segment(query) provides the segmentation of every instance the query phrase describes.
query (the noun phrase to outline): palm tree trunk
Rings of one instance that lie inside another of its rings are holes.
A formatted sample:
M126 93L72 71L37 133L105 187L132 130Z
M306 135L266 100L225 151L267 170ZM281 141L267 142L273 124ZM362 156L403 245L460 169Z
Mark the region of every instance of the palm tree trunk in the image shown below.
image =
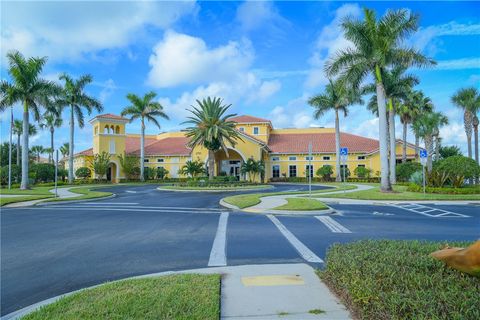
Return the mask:
M380 188L382 192L387 192L392 190L389 179L388 154L387 130L387 126L385 92L381 78L380 68L376 65L376 86L377 100L379 119L379 147L380 155L381 177L381 184Z
M478 118L477 120L474 124L473 130L474 128L474 144L475 160L478 164L479 162L479 149L478 132Z
M54 163L54 128L52 127L50 128L51 138L51 145L50 162L53 163Z
M144 141L145 131L144 118L142 118L141 123L141 132L140 151L140 179L143 183L144 179Z
M22 154L22 172L21 176L22 176L20 189L23 190L28 189L28 185L29 181L28 182L29 166L29 150L28 146L29 130L29 119L28 106L26 100L24 103L23 117L23 121Z
M473 158L472 155L471 138L472 134L472 129L473 115L467 110L465 110L464 115L464 125L467 138L467 144L468 156L469 158Z
M340 154L340 137L339 122L339 118L338 109L335 108L335 140L336 146L335 144L336 152L336 182L340 182L341 181L341 177Z
M435 139L435 161L438 161L440 158L440 153L441 139L439 135L440 134L436 134Z
M68 180L69 184L72 184L74 180L73 168L74 158L74 109L72 104L71 108L70 123L70 133L69 154L69 165Z
M415 159L418 159L419 152L418 154L419 146L419 136L417 135L415 135Z
M403 124L403 138L402 155L402 162L405 163L407 158L407 133L408 125L406 121Z
M208 152L208 164L209 180L213 180L214 174L215 159L215 155L214 151L209 149Z
M392 184L396 184L396 146L395 123L395 111L393 107L393 103L391 99L389 99L390 108L389 109L389 130L390 152L390 166L389 170L390 176L390 183Z
M427 168L428 172L431 172L432 168L432 162L433 144L433 136L429 135L428 135L424 137L425 145L425 147L427 151Z
M21 158L20 153L20 148L21 144L20 142L21 136L19 133L17 136L17 145L16 147L17 151L17 155L16 162L17 166L20 166L20 162Z

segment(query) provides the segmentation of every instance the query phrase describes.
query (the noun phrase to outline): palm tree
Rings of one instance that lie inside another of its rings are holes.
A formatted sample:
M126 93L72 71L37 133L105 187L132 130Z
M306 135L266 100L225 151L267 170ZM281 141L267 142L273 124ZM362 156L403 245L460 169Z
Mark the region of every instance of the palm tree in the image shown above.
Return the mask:
M69 153L69 143L65 143L59 148L63 158L67 156Z
M475 154L475 160L478 164L479 162L479 138L478 133L479 119L477 115L475 115L473 119L474 138ZM480 107L479 108L480 110Z
M128 94L126 98L130 101L131 105L124 108L121 113L122 116L130 116L130 123L136 119L141 118L141 130L140 153L140 177L141 181L144 181L144 154L145 120L151 122L160 128L160 125L156 118L157 117L161 117L168 120L170 118L163 112L163 106L158 102L152 100L156 97L156 93L152 91L146 94L142 98L134 94Z
M17 166L20 166L20 149L21 145L20 143L21 137L23 133L23 121L19 120L14 120L13 130L13 134L17 134ZM37 134L37 130L35 126L31 124L29 124L29 128L28 135L32 136Z
M359 92L351 88L347 88L344 82L337 80L334 82L330 80L330 83L326 85L325 92L322 94L317 95L309 99L308 103L315 108L314 115L315 119L318 119L328 111L333 110L335 115L335 133L336 155L336 180L337 182L341 181L340 168L340 150L341 144L340 139L339 116L339 112L343 113L345 118L348 114L348 107L353 104L358 103L363 103L360 96Z
M474 118L476 117L476 113L480 110L480 95L477 89L473 87L468 88L463 88L457 91L457 92L451 99L453 104L460 108L464 111L464 126L467 139L468 157L472 158L471 140ZM478 163L478 123L476 128L476 132L475 153L476 151L475 159Z
M341 78L357 89L363 80L370 74L375 78L378 109L379 113L379 132L381 175L381 191L391 191L391 186L389 179L388 154L386 106L386 95L381 71L396 65L411 66L423 66L434 64L434 61L427 58L419 52L411 48L399 47L403 40L418 28L418 16L412 14L407 10L388 11L378 22L374 10L364 9L365 19L362 21L348 18L341 24L346 39L353 43L353 47L339 51L335 57L327 62L325 69L329 77L339 74Z
M40 145L36 145L31 147L30 151L35 155L37 163L40 163L40 158L41 154L45 152L45 150L43 146Z
M68 180L70 184L73 183L74 177L73 169L74 147L74 127L75 117L80 128L84 128L84 114L82 109L85 108L89 116L93 110L100 112L103 110L102 104L96 99L86 94L84 90L87 84L91 83L93 79L91 75L83 75L75 80L66 74L62 74L59 79L65 81L61 96L56 102L57 105L62 106L70 106L70 127L69 160Z
M54 134L55 128L59 128L62 125L63 121L59 114L61 114L61 110L57 110L59 111L58 113L50 112L46 112L43 117L40 126L43 129L48 129L50 132L50 148L47 148L50 150L49 155L49 162L54 162Z
M440 112L432 112L428 113L421 115L415 119L412 125L414 133L423 139L425 143L425 147L427 151L427 167L428 171L432 171L433 136L434 136L441 126L448 124L448 118Z
M201 101L196 100L198 106L188 111L193 114L184 123L193 125L185 129L186 137L190 138L188 146L192 148L200 145L204 147L208 150L208 166L209 180L213 180L215 161L215 152L221 149L225 152L228 158L228 149L226 145L227 141L233 147L238 139L242 140L239 133L235 128L236 123L228 119L237 114L225 114L231 105L222 105L222 99L214 97L213 99L209 97Z
M187 161L183 167L179 170L179 173L185 175L190 175L192 179L196 177L196 176L205 172L204 163L200 161Z
M400 101L405 100L412 89L412 87L419 83L418 77L410 74L405 74L407 68L401 65L396 65L390 70L383 70L382 75L383 83L388 104L388 119L387 123L388 127L389 153L389 164L390 184L396 184L396 144L395 119L396 111L399 109ZM371 98L368 108L373 112L378 115L378 99L375 93ZM376 90L376 84L372 84L367 86L363 89L364 93L374 93Z
M23 118L22 165L22 176L20 189L27 189L29 180L28 175L29 160L28 157L29 149L28 144L29 132L29 113L32 111L37 122L40 117L40 107L43 101L48 97L59 93L60 89L55 83L42 79L40 75L47 60L47 57L33 57L26 59L19 51L14 51L7 54L9 67L8 71L13 81L7 88L9 103L13 104L18 102L23 104Z

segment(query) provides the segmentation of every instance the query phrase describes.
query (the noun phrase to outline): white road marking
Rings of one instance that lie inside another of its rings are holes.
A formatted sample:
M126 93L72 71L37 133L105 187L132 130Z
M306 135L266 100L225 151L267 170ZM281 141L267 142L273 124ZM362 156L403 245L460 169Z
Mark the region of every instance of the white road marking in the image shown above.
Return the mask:
M137 191L130 190L126 190L127 193L137 193Z
M351 231L330 217L328 216L315 216L315 218L316 218L320 221L328 228L333 232L336 233L352 233Z
M97 203L93 206L94 203L88 206L83 205L81 203L77 204L64 206L55 206L59 208L61 207L64 208L78 208L101 209L110 208L115 209L115 208L144 209L148 209L171 210L179 210L202 211L225 211L225 209L213 208L201 208L179 207L167 207L145 206L137 206L131 207L125 206L121 202L119 206L113 206L118 203L104 203L106 204L104 207L103 203ZM48 206L50 208L54 206Z
M316 255L288 230L275 216L271 215L266 215L270 219L283 235L297 251L306 261L311 262L319 263L323 263L324 261Z
M77 204L86 205L137 205L140 203L126 202L82 202ZM62 203L58 203L56 204L51 204L54 205L62 205Z
M429 207L424 205L416 204L391 204L392 206L429 217L434 217L432 218L441 217L457 217L466 218L470 217L470 216L445 210L442 209ZM434 211L441 212L438 214L430 214L427 212L432 212ZM428 209L426 210L423 209Z
M127 207L123 208L119 207L96 207L92 208L88 207L84 207L50 206L45 207L26 207L21 209L30 210L47 210L45 209L51 210L64 211L67 209L71 209L87 211L96 211L94 212L103 211L125 211L134 213L137 212L149 212L170 213L217 213L214 211L207 210L201 211L183 210L161 209L137 209L137 207Z
M222 212L220 216L216 234L212 247L208 263L208 267L219 266L227 266L226 257L226 235L227 225L229 213L227 212Z

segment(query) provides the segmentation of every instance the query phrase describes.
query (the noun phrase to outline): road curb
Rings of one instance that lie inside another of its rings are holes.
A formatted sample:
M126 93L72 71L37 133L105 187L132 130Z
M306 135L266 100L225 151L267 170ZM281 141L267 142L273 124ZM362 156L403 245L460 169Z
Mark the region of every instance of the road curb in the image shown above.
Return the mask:
M253 191L257 191L262 192L260 191L272 189L275 187L273 186L268 186L270 187L262 188L247 188L237 189L217 190L212 190L204 189L206 190L190 189L186 190L176 189L167 189L159 187L155 189L161 191L182 192L207 192L211 193L226 192L234 192Z
M89 202L99 200L108 199L113 198L117 196L116 194L112 194L112 195L101 197L86 199L72 200L52 201L45 201L34 204L33 206L45 206L59 204L77 203L82 202Z
M329 214L333 214L337 212L336 210L327 205L328 209L322 210L300 211L275 210L261 210L251 209L245 208L247 209L241 209L235 205L229 204L222 199L219 202L220 205L230 209L235 209L233 210L241 211L247 213L252 213L266 215L270 214L281 215L316 215Z

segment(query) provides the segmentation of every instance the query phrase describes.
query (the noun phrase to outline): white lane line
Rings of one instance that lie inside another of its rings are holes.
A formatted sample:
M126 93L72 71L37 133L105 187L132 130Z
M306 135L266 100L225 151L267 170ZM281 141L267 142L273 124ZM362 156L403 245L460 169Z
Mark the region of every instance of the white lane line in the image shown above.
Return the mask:
M137 205L140 203L126 202L83 202L78 204L87 205ZM54 205L61 205L61 203L56 203L58 204L51 204Z
M222 212L220 216L216 234L212 247L208 263L208 267L219 266L227 266L226 257L226 235L227 225L229 213L227 212Z
M126 190L127 193L137 193L137 191L130 190Z
M283 235L297 251L306 261L311 262L319 263L323 263L324 261L316 255L288 230L275 216L271 215L266 215L270 219Z
M315 216L315 218L316 218L320 221L328 228L333 232L336 233L352 233L350 230L339 223L335 220L328 216Z
M51 210L64 211L67 209L97 212L102 211L125 211L134 213L139 212L149 212L170 213L215 213L217 212L205 210L207 211L178 210L174 210L168 209L169 210L155 209L137 209L136 207L124 208L99 207L92 208L86 207L75 207L53 206L48 206L44 207L36 207L38 208L30 207L21 208L27 210Z
M201 208L179 207L166 207L144 206L132 206L132 207L120 205L121 206L112 206L113 204L109 205L104 205L106 206L100 205L91 206L79 205L59 206L55 206L56 207L61 208L59 207L66 208L87 208L92 209L117 208L144 209L148 209L171 210L180 210L201 211L210 211L208 212L215 211L213 212L220 211L225 211L225 209L211 208ZM53 208L54 206L47 206L49 208Z

